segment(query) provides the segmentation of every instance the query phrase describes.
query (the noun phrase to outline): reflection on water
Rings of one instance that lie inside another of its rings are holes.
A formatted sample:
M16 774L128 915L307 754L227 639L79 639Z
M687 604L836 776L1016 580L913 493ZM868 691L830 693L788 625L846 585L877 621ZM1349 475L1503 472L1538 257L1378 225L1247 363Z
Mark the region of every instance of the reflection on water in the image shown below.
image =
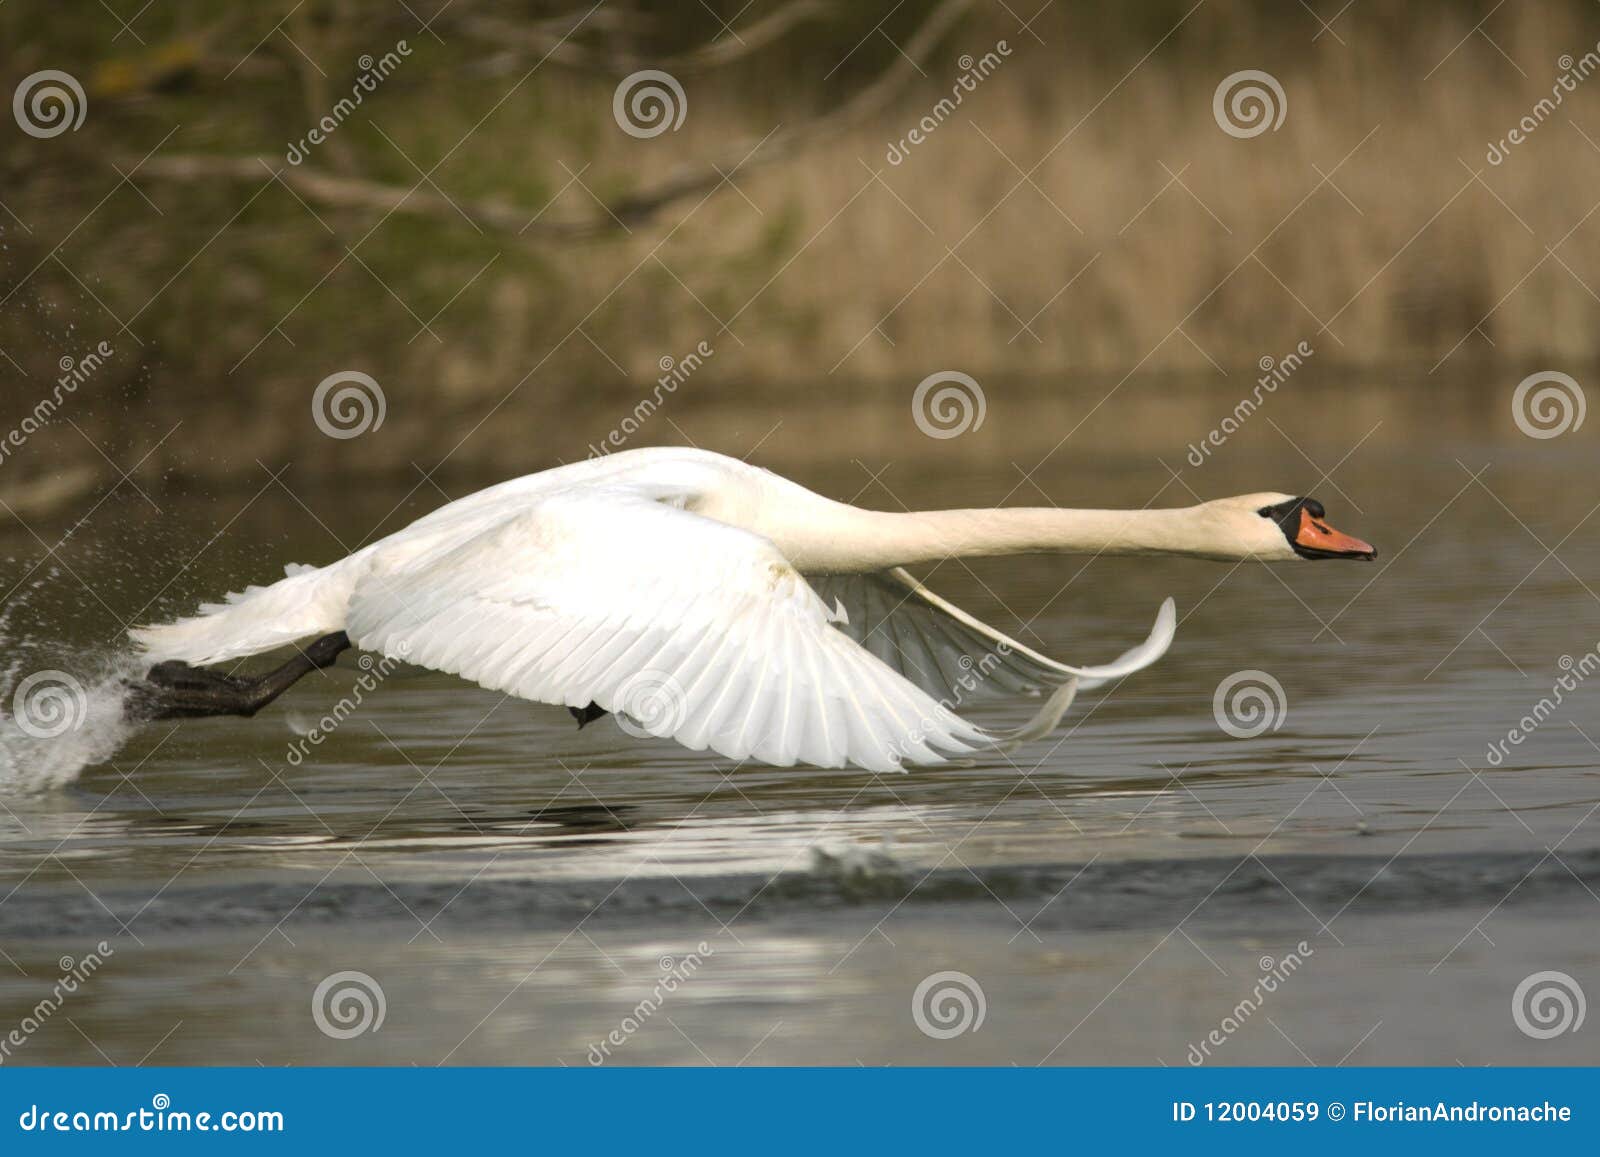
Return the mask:
M15 1060L98 1062L94 1046L124 1064L160 1043L159 1061L576 1063L650 985L660 959L708 942L715 959L618 1057L627 1061L1080 1061L1181 1062L1184 1035L1235 1002L1249 959L1308 938L1319 952L1282 1024L1302 1046L1337 1059L1378 1019L1399 1026L1411 1004L1503 1003L1516 981L1534 969L1592 967L1600 712L1583 684L1530 730L1521 722L1600 635L1587 432L1536 444L1490 406L1298 405L1289 398L1197 469L1180 448L1214 424L1205 398L1166 403L1147 391L1100 437L1035 464L1074 419L1041 420L1028 441L991 396L998 431L856 459L855 431L825 460L814 441L773 440L770 460L824 492L882 507L1038 503L1145 506L1268 488L1317 495L1336 524L1381 546L1378 564L1244 566L1158 560L1023 559L932 567L930 587L1028 643L1072 661L1101 661L1141 637L1162 596L1178 598L1179 640L1162 664L1078 705L1056 736L1006 756L894 776L741 765L624 735L608 719L577 732L565 711L504 698L422 670L397 673L302 763L290 748L351 685L353 666L309 678L260 718L157 725L103 750L74 781L39 792L62 775L13 743L0 831L0 1028L53 978L53 961L106 937L117 955L65 1025L46 1026ZM173 613L298 561L322 562L443 500L406 482L320 498L317 488L171 503L160 521L113 499L49 561L28 534L5 541L7 681L56 666L92 682L120 620ZM1418 1024L1374 1036L1361 1060L1575 1060L1564 1044L1538 1052L1487 1012L1452 1034ZM981 1040L930 1054L906 1007L918 979L944 967L984 980L994 1021ZM304 1010L318 979L348 967L382 980L392 1011L380 1037L341 1043L317 1033ZM1225 677L1251 668L1281 684L1286 708L1277 728L1240 740L1217 726L1212 696ZM1268 1031L1226 1059L1300 1062ZM988 726L1021 723L1026 703L981 705ZM1484 755L1514 727L1527 732L1498 767ZM695 430L738 426L711 414Z

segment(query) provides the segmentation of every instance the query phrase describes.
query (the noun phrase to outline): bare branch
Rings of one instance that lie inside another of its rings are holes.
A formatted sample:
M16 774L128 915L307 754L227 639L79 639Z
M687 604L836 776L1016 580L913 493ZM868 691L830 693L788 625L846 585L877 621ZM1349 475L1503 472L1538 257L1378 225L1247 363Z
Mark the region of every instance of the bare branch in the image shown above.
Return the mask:
M607 234L626 224L647 220L671 202L717 187L736 172L781 162L855 126L882 110L912 78L921 75L920 65L972 4L974 0L943 0L908 41L886 71L840 107L796 127L737 143L715 162L690 165L653 186L609 203L601 212L581 218L546 217L540 211L494 202L455 202L420 186L409 189L282 163L279 159L254 156L182 155L150 158L139 168L135 179L154 178L189 182L219 179L258 181L274 177L310 201L335 207L450 218L462 212L482 226L515 235L570 240Z
M679 73L692 73L730 64L768 46L805 21L826 19L832 8L825 0L796 0L739 31L731 31L704 46L677 55L647 58L633 55L597 52L569 39L571 21L547 21L529 25L495 16L470 14L455 21L453 26L470 36L501 46L515 47L566 66L608 71L630 71L648 67Z
M135 180L147 177L190 183L213 180L264 181L276 178L311 202L331 207L435 217L456 217L459 211L484 227L518 235L539 234L557 238L575 238L610 231L605 227L615 223L596 220L534 220L537 210L521 209L496 201L473 202L453 201L420 186L410 188L332 174L302 166L287 166L281 158L257 156L215 156L190 154L148 158L134 176Z
M653 188L610 205L611 212L626 222L647 217L672 201L719 185L734 172L777 163L855 126L882 110L913 77L922 75L919 67L938 43L971 6L973 0L944 0L910 39L887 70L843 105L798 127L773 133L765 142L750 139L734 145L720 161L713 163L709 173L699 166L667 179Z

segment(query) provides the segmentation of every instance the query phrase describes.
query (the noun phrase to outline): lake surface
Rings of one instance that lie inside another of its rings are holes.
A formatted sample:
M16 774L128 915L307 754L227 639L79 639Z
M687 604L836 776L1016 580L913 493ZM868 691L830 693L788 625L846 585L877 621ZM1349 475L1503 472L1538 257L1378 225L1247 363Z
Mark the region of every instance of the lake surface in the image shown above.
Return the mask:
M1404 391L1329 384L1277 399L1197 468L1185 455L1247 387L1198 391L1138 382L1047 456L1104 391L991 395L989 425L948 443L907 434L901 406L789 422L755 457L831 495L885 508L1002 504L1163 506L1264 488L1317 495L1334 525L1378 544L1379 562L1261 565L1064 557L945 564L924 573L932 589L1067 662L1104 662L1145 635L1162 596L1176 596L1181 623L1172 653L1119 687L1082 698L1056 735L1006 756L892 776L741 765L626 735L607 719L578 733L569 715L410 668L391 673L319 747L295 745L364 675L353 655L253 719L161 724L124 736L112 725L113 641L122 623L174 614L296 562L324 562L472 487L470 480L319 484L290 473L233 495L143 498L125 486L82 522L40 520L2 530L6 693L42 669L68 670L89 690L90 724L44 745L9 736L0 782L0 1037L92 954L96 971L35 1025L4 1063L466 1064L715 1063L1595 1063L1594 1031L1538 1038L1519 1029L1512 996L1529 975L1556 970L1600 996L1600 685L1583 682L1600 638L1600 494L1592 429L1529 439L1510 420L1510 378L1471 389L1416 383ZM1219 726L1213 695L1239 671L1268 690L1274 726L1242 739ZM748 415L684 414L682 427L705 446L744 454L772 423ZM1026 702L978 706L988 725L1021 722ZM1523 725L1570 665L1573 690Z

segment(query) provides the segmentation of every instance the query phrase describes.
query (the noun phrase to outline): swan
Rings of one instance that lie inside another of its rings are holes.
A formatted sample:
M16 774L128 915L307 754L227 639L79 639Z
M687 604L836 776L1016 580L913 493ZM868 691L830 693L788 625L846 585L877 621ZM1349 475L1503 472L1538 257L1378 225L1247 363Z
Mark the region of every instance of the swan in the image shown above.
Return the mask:
M1174 600L1164 601L1148 638L1108 664L1078 667L1053 660L967 614L925 587L904 568L951 558L1044 552L1274 561L1376 557L1373 546L1330 528L1319 501L1280 493L1256 493L1176 509L1100 510L1004 508L891 513L836 502L745 461L691 448L647 448L571 463L497 485L453 502L328 566L289 566L280 582L246 589L175 622L133 628L131 638L153 664L128 699L127 713L142 720L256 713L307 672L330 665L350 646L455 675L523 699L567 706L582 724L608 712L623 713L631 729L738 760L887 771L1010 749L1052 731L1079 691L1125 677L1160 659L1173 640ZM1010 731L980 728L951 709L978 688L1042 698L1034 717ZM248 679L207 667L291 645L297 653L274 672Z

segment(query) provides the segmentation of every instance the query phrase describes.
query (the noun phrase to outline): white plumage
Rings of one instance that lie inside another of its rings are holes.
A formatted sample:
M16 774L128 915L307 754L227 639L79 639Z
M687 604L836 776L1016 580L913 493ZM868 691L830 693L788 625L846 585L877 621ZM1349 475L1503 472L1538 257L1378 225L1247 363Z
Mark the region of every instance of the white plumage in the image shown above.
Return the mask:
M746 463L700 451L653 448L553 469L470 495L323 569L293 567L284 581L237 594L189 619L132 632L153 657L208 664L272 649L312 635L344 630L358 647L453 674L521 698L580 708L591 703L625 716L643 731L738 760L886 770L1008 748L1051 731L1079 689L1130 674L1161 658L1173 638L1176 612L1168 599L1147 641L1104 667L1073 667L1051 660L975 620L924 589L897 565L952 554L1029 549L1027 517L1074 512L1002 511L890 516L835 503ZM985 731L950 708L980 690L1041 696L1036 716L1012 732Z

